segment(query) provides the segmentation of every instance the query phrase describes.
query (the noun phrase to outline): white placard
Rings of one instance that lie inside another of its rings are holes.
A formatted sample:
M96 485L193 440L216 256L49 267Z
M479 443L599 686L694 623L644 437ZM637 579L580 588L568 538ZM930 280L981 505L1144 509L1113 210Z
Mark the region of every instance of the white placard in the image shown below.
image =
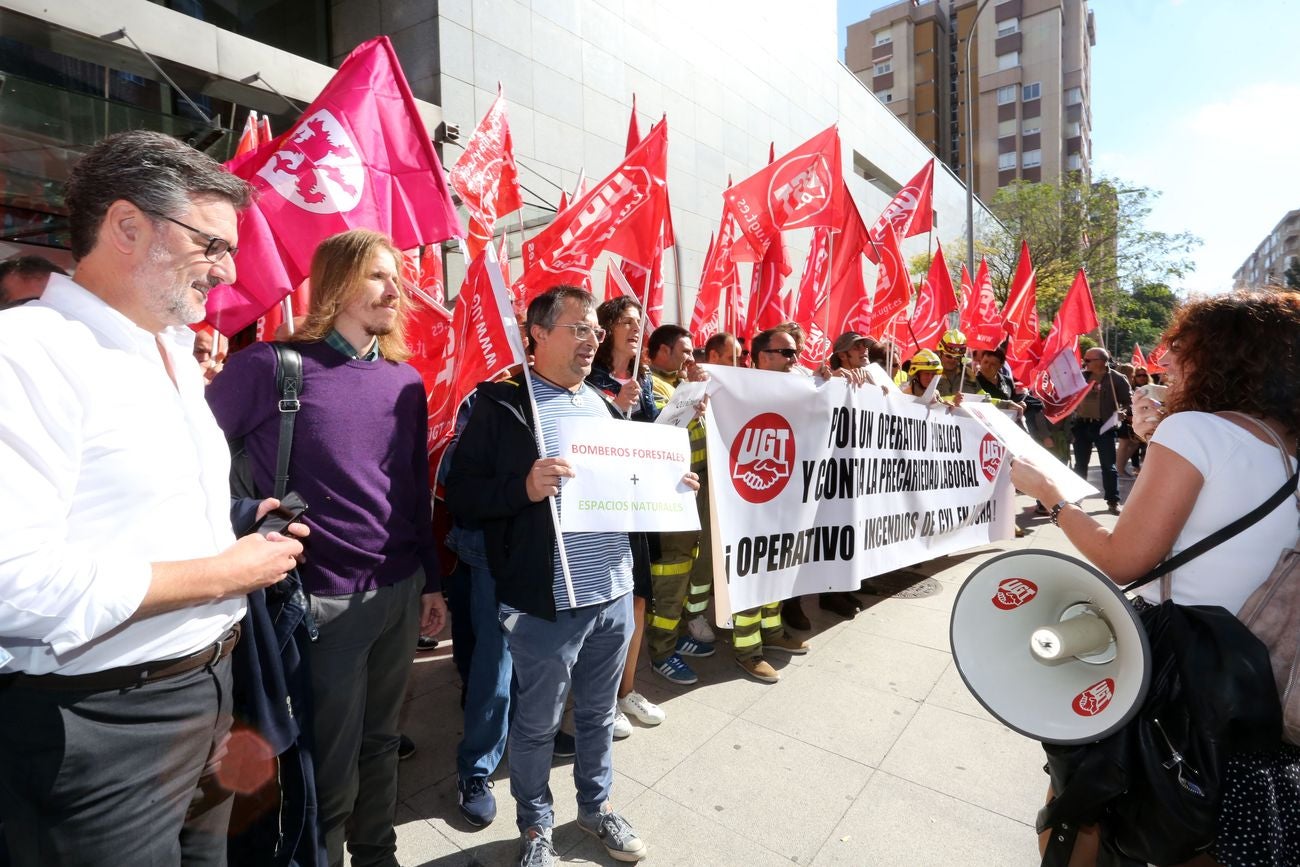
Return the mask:
M570 461L576 474L563 483L560 500L560 524L562 532L662 532L699 530L695 494L681 481L690 468L690 440L685 429L671 426L586 418L561 419L557 428L558 456Z
M1065 500L1074 502L1099 493L1095 487L1079 476L1006 415L989 404L964 404L960 409L985 425L1013 457L1027 459L1040 468L1060 489ZM1044 504L1050 508L1053 504Z
M1071 349L1065 349L1053 359L1048 368L1048 374L1058 399L1063 400L1076 394L1088 386L1080 369L1075 352Z
M704 398L707 385L707 381L683 381L676 388L672 397L657 417L656 423L684 428L695 418L699 402Z
M901 390L890 375L884 369L880 364L873 362L866 367L870 381L875 385L884 387L887 390L896 393L901 393Z

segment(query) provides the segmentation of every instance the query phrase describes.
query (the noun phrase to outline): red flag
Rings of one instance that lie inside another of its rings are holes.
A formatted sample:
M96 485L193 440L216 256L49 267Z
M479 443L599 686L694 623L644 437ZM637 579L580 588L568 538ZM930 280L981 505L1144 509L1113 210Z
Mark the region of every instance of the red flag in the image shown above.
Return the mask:
M238 158L257 149L260 145L257 112L249 110L245 124L232 159Z
M985 260L981 259L973 287L969 283L970 278L964 264L962 270L963 287L971 286L962 314L960 327L967 339L968 347L973 350L989 350L997 348L1002 342L1005 336L1003 320L997 309L997 304Z
M1167 352L1167 348L1165 344L1161 343L1153 350L1151 354L1147 359L1146 365L1148 372L1153 374L1166 372L1166 367L1161 363L1163 358Z
M814 370L828 358L832 344L826 333L830 314L830 299L832 232L828 228L820 227L813 230L810 246L797 292L797 302L795 320L804 331L805 339L799 361L804 367Z
M217 287L207 297L208 320L222 333L231 334L253 321L309 274L311 257L320 240L358 226L388 233L400 250L464 235L443 179L443 171L387 36L358 45L291 131L258 151L239 166L240 174L252 183L259 195L256 203L239 216L241 267L237 284Z
M1010 338L1007 350L1007 361L1017 379L1024 381L1036 365L1042 351L1042 339L1039 333L1039 324L1036 306L1036 277L1027 242L1023 240L1016 272L1011 285L1003 312L1006 331Z
M636 96L634 92L632 95L632 106L626 142L625 155L630 155L631 153L641 141L636 112Z
M776 326L791 319L791 312L788 307L788 299L782 297L784 278L793 272L785 254L784 246L779 238L768 247L762 262L754 268L751 286L750 320L753 332L759 332Z
M722 220L716 241L712 241L705 261L690 327L694 340L701 345L712 335L724 329L724 298L729 301L735 297L739 279L738 269L731 257L731 251L740 231L724 208Z
M258 134L258 146L264 146L270 144L274 139L270 122L269 117L264 115L259 119Z
M870 230L870 236L877 246L883 243L885 225L892 225L898 237L902 239L929 232L932 227L932 198L934 163L932 158L894 197ZM878 262L875 251L869 244L864 253L874 263Z
M898 240L891 224L885 227L885 242L876 248L881 256L868 327L864 331L869 334L883 334L889 322L906 308L911 299L911 284L910 277Z
M496 220L519 209L522 205L504 96L499 93L469 140L464 151L449 173L450 185L460 197L470 215L467 243L471 259L476 258L493 233Z
M905 356L921 349L934 349L947 327L947 315L958 308L950 276L940 246L936 244L936 251L931 261L928 275L917 294L915 306L909 319L900 319L901 328L895 327L895 343L903 349Z
M846 184L841 183L840 195L834 206L838 221L835 235L830 239L831 253L829 301L823 325L827 334L832 337L850 329L860 320L862 329L867 327L866 317L870 300L863 277L861 258L868 243L867 231Z
M783 229L836 225L833 203L842 183L840 143L837 128L832 126L753 175L724 191L725 209L733 216L743 233L745 243L737 245L734 255L737 261L759 261L769 245Z
M1047 372L1050 366L1062 353L1069 353L1078 361L1078 337L1095 329L1098 324L1092 295L1085 273L1080 269L1065 298L1042 348L1042 358L1029 378L1031 390L1044 402L1044 414L1053 424L1072 413L1087 393L1087 387L1071 395L1060 395Z
M667 123L657 123L637 148L608 176L556 218L547 228L524 244L525 258L532 263L516 283L515 289L526 301L557 284L589 281L591 268L600 253L608 251L649 269L659 246L666 198L667 144Z
M1131 364L1136 368L1147 368L1147 363L1143 355L1140 345L1135 342L1131 360Z

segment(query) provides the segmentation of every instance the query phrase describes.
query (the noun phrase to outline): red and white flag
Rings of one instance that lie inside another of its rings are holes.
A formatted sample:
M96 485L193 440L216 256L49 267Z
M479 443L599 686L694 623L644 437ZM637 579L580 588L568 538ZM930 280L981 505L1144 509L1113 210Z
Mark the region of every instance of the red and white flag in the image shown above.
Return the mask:
M237 283L214 288L207 298L207 320L225 335L234 333L259 317L309 275L311 256L321 240L348 229L364 227L386 232L400 250L464 235L444 181L444 174L388 38L380 36L356 47L290 132L247 156L232 170L252 183L258 195L256 203L239 215L240 265Z
M255 111L250 110L247 117L232 159L236 159L257 149L260 145L259 134L258 117Z
M716 239L712 241L705 262L690 326L694 341L700 346L714 334L724 330L728 315L727 308L731 307L738 293L739 283L738 267L730 255L740 231L724 208L722 220Z
M1052 328L1042 346L1042 359L1029 376L1030 387L1044 404L1044 415L1054 424L1072 413L1089 391L1085 388L1071 394L1061 394L1049 373L1050 366L1063 354L1068 354L1074 364L1078 364L1078 337L1095 329L1098 323L1091 291L1085 273L1080 268L1053 322Z
M1011 284L1003 314L1006 331L1010 338L1007 350L1007 361L1017 380L1024 381L1036 366L1043 350L1043 345L1036 306L1036 277L1027 242L1023 240L1016 272Z
M869 322L864 332L870 334L883 334L891 321L903 311L911 301L912 286L909 272L892 224L885 227L885 241L876 248L882 259L878 267L876 286L871 308Z
M847 330L865 330L869 324L867 313L871 300L863 278L862 258L869 243L866 227L846 184L842 182L839 196L834 206L838 220L835 233L830 240L831 254L827 312L824 320L819 318L830 340Z
M1166 367L1161 363L1167 352L1167 347L1164 343L1160 343L1151 353L1147 359L1146 366L1149 373L1153 374L1166 372Z
M933 223L932 210L934 163L932 158L895 196L868 232L877 247L885 241L885 226L891 225L900 240L931 231ZM878 257L875 249L869 244L864 253L873 263L878 263Z
M936 244L936 251L931 261L928 273L917 294L914 308L909 318L900 318L894 330L894 341L907 357L922 349L934 349L947 327L949 313L958 309L950 275L940 246Z
M518 210L522 205L504 96L500 91L468 142L463 153L451 170L449 176L450 185L460 197L470 215L467 243L470 259L476 258L493 234L497 219Z
M834 227L837 221L833 205L842 182L840 141L837 128L832 126L783 156L760 171L724 191L725 209L735 219L743 234L743 242L738 242L732 256L737 261L759 262L767 248L783 230L823 226Z
M986 262L982 258L973 285L969 283L970 278L964 264L962 270L962 283L964 291L969 287L969 294L965 299L960 321L960 328L966 337L969 348L973 350L991 350L997 348L1005 338L1004 321L998 309Z
M659 249L666 199L667 145L667 122L661 121L614 171L557 216L550 225L523 245L526 268L514 287L525 302L558 284L580 284L590 280L591 268L602 251L611 253L649 269Z
M804 331L805 339L799 361L806 369L815 370L828 359L833 342L826 334L829 327L832 241L832 232L829 228L821 227L814 230L797 293L795 320Z
M1143 355L1143 353L1139 343L1135 342L1131 360L1131 364L1136 368L1147 368L1147 362Z

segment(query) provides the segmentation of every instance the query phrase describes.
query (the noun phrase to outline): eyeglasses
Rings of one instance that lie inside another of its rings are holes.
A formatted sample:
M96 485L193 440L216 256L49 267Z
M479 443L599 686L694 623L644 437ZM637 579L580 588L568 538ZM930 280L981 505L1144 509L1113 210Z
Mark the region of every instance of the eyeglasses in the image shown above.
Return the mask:
M792 359L796 358L798 354L798 350L791 348L781 348L779 349L763 349L762 352L773 353L779 354L788 359Z
M152 215L168 221L189 231L201 238L207 243L204 252L205 259L213 263L217 263L227 254L234 258L238 251L238 247L232 245L225 239L211 235L175 219L162 214L154 214Z
M575 337L578 341L586 341L594 338L595 342L599 344L605 339L607 333L604 329L591 326L585 323L577 323L573 324L557 324L557 327L563 327L572 329Z

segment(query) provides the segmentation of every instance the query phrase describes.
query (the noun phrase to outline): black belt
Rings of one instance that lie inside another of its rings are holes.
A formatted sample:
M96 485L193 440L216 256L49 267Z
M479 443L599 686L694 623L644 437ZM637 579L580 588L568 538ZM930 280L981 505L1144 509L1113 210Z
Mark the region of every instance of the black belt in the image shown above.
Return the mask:
M18 688L65 691L101 692L122 690L181 675L203 667L214 665L227 657L238 643L241 632L241 624L235 623L229 631L213 644L184 657L121 667L79 675L44 674L40 675L17 674L9 685Z

